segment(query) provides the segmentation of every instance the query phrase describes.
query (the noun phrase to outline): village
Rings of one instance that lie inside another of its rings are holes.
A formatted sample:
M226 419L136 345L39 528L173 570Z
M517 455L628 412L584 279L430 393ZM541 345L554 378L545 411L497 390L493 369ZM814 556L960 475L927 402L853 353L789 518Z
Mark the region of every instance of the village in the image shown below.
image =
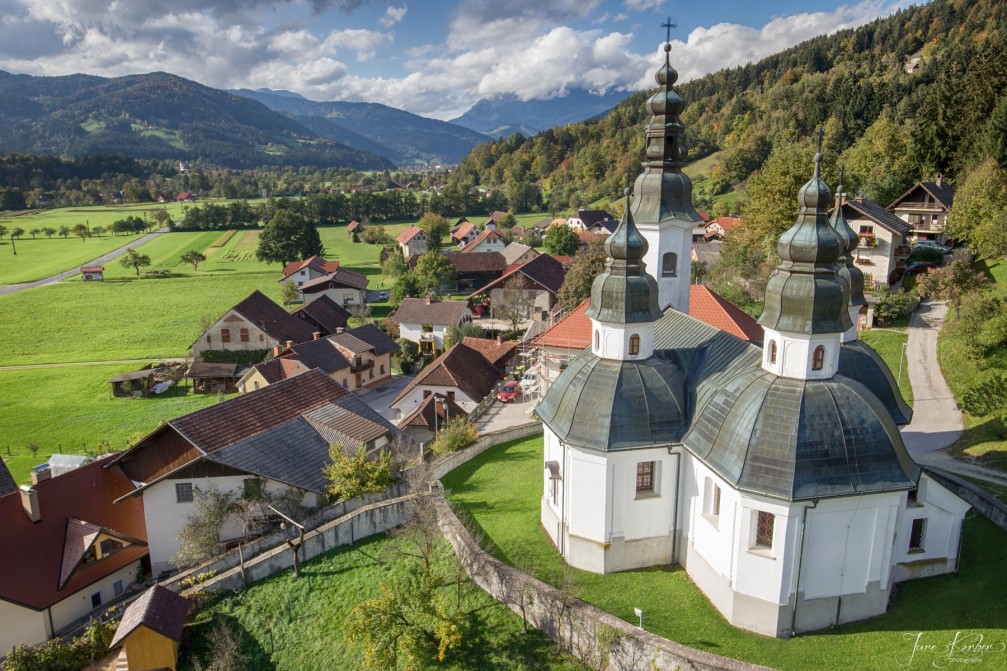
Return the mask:
M66 334L32 311L41 338L0 362L17 375L64 373L87 417L53 404L27 420L52 431L0 459L0 526L9 536L0 564L0 669L411 668L677 669L945 668L946 632L971 632L953 662L994 669L1007 666L999 573L1007 530L1007 474L952 450L964 431L962 409L938 364L938 332L968 286L938 292L937 279L972 265L977 254L947 232L957 191L938 173L884 205L825 178L822 132L793 200L797 215L775 239L770 275L744 281L763 298L755 316L703 282L745 220L734 212L715 217L695 207L669 39L646 108L644 163L608 208L574 207L564 216L498 210L385 225L363 218L320 230L306 220L298 251L267 249L275 225L222 231L186 230L201 204L188 192L164 196L178 208L87 263L1 288L0 305L89 306L79 337L90 348L49 363L39 351ZM135 339L115 332L112 313L128 304L140 328ZM99 440L62 441L75 422L90 424Z

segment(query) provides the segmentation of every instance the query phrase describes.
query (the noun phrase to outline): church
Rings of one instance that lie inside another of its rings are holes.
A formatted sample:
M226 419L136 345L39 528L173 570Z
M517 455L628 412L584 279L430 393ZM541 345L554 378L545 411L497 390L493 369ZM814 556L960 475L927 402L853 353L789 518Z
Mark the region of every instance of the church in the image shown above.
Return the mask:
M864 302L863 276L851 257L859 241L837 207L831 218L832 192L820 176L821 154L816 155L813 175L797 195L801 209L796 222L778 241L779 266L768 282L761 323L766 334L761 348L688 316L691 232L699 218L691 203L691 181L681 170L685 162L684 99L672 88L677 78L665 44L665 63L656 76L661 89L646 102L651 118L645 132L646 161L618 227L606 242L607 265L593 283L589 310L593 341L554 382L536 410L544 425L542 525L568 565L598 574L677 563L731 624L761 634L783 637L885 613L896 582L956 571L962 522L969 505L925 474L909 455L899 430L912 416L881 357L858 338L855 316Z

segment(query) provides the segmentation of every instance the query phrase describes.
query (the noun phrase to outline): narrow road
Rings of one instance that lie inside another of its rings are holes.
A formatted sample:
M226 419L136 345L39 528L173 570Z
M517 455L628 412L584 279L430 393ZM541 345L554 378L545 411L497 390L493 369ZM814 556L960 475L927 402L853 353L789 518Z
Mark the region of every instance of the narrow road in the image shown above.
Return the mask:
M80 266L101 265L122 256L127 250L146 243L168 231L167 227L163 227L132 241L91 261L79 264L73 268L45 278L31 282L5 285L0 288L0 295L9 294L53 283L78 275Z
M909 452L919 464L934 466L953 473L1007 486L1007 473L959 459L947 453L947 449L959 439L963 432L963 419L954 397L941 372L937 356L937 339L948 310L945 302L924 302L911 318L907 345L908 373L914 396L913 418L911 423L902 429L903 438Z

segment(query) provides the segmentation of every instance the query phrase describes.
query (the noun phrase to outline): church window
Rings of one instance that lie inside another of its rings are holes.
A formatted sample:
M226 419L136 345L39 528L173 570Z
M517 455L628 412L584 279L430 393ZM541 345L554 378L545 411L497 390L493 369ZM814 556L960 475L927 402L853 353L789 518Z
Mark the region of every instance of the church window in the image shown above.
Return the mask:
M775 520L775 515L764 511L758 511L757 516L756 534L755 547L771 549L773 545L773 539Z
M594 338L594 346L597 351L600 347L600 335L599 331L595 331Z
M720 513L721 488L710 477L705 478L704 495L704 514L713 525L717 527L717 519Z
M926 528L926 518L913 519L909 542L909 552L923 552Z
M719 516L720 510L721 490L719 486L714 485L713 497L712 506L712 514L715 516Z
M636 490L637 494L653 493L655 491L654 487L655 483L655 461L648 461L637 463L636 486Z
M812 370L822 370L824 366L825 349L823 345L818 345L813 352Z
M775 365L777 361L777 344L775 340L770 342L770 346L769 361L771 365Z
M677 255L671 251L663 255L662 262L662 277L677 277Z
M640 339L639 335L631 335L629 342L629 355L638 355L640 348Z
M230 343L230 329L221 329L221 339L223 343Z

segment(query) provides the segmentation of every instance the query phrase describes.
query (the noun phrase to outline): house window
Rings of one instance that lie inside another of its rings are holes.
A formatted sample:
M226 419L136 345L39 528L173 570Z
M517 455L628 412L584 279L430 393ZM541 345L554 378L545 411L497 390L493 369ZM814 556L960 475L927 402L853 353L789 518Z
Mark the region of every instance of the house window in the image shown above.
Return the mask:
M193 485L190 483L175 483L176 498L176 502L179 503L193 502Z
M859 228L859 234L873 234L873 226L869 225L861 225Z
M386 365L382 364L380 366L380 374L383 375L385 374L385 366Z
M927 518L919 518L913 520L910 534L909 545L909 552L924 552L924 546Z
M221 338L223 343L230 343L230 329L221 329Z
M120 596L124 591L124 586L122 580L118 580L113 583L113 593L114 597Z
M774 366L777 362L777 344L774 339L770 344L769 363Z
M254 389L258 390L260 388L260 384L257 380L253 382L254 386Z
M207 334L206 337L206 343L209 344L207 345L212 344L212 336L211 334Z
M259 336L259 340L260 342L264 342L264 334L260 333Z
M631 335L629 342L629 355L638 355L640 348L640 339L638 335Z
M655 461L637 462L636 485L636 494L645 494L654 493L655 477Z
M368 370L368 379L373 379L373 367Z
M455 399L455 392L453 391L447 391L446 394L448 399L452 401L456 400Z
M239 328L239 337L241 342L249 342L249 330L246 328Z
M92 610L96 609L100 607L102 603L102 597L100 591L91 595L91 606Z
M259 478L247 478L243 480L243 498L247 500L252 500L261 499L263 496L263 480Z
M775 520L775 515L764 511L758 511L757 516L755 548L759 548L772 549Z
M673 277L677 276L677 255L671 251L663 255L662 262L662 277Z
M106 557L124 548L123 543L112 539L105 539L100 544L102 558Z
M818 345L813 352L812 370L822 370L824 366L825 349L823 345Z

